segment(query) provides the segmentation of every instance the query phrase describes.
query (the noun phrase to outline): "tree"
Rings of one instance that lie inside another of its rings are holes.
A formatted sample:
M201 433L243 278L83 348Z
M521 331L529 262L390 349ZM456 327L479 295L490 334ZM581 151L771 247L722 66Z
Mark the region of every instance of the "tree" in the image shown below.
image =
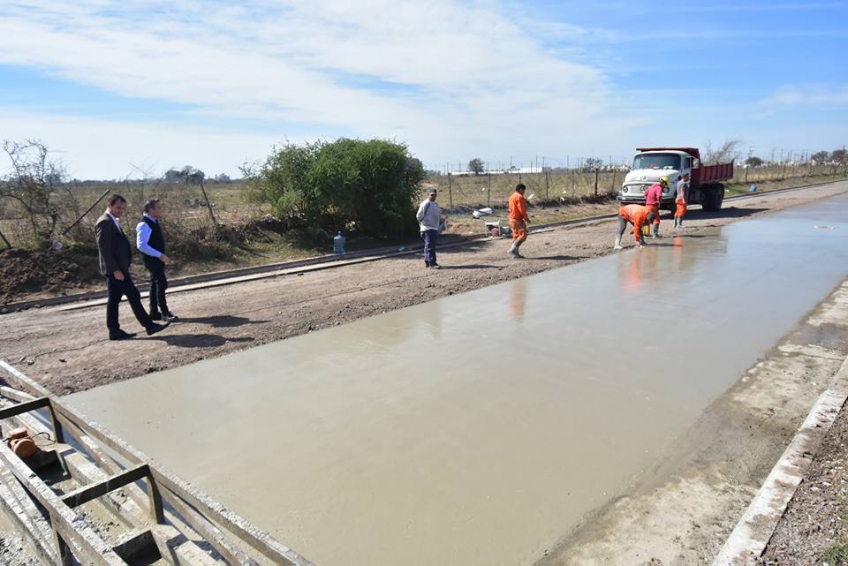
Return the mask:
M750 167L758 167L762 165L763 165L764 161L760 158L755 156L751 156L753 157L750 157L745 160L745 164L749 166Z
M728 139L721 145L717 147L713 146L711 141L705 142L705 149L702 161L706 164L715 164L731 162L735 160L738 155L738 147L742 141L735 139Z
M424 176L424 170L420 160L413 158L405 145L377 139L367 141L342 138L334 142L319 142L301 145L289 144L273 151L262 165L242 167L249 193L255 199L272 205L275 215L286 220L289 225L333 231L351 226L362 234L378 237L396 237L415 231L414 203Z
M47 247L55 237L56 228L63 210L73 203L63 202L62 197L73 200L73 196L69 190L60 191L62 185L67 176L63 166L59 162L49 159L49 150L42 142L30 140L20 143L7 140L3 142L2 149L11 164L11 171L0 179L0 199L13 202L22 210L30 226L34 243L40 247Z
M822 164L827 162L830 155L828 151L823 150L815 153L811 156L811 160L818 164Z
M584 164L584 169L590 171L600 168L603 164L602 159L598 158L594 158L590 157L585 159Z
M189 165L185 165L181 170L170 169L165 173L164 178L166 182L177 184L181 183L192 184L197 184L202 183L205 179L205 173L201 170Z
M484 162L479 158L474 158L469 161L468 165L468 169L476 175L478 175L484 172Z
M848 153L845 148L834 150L831 154L831 160L835 163L840 165L844 165L848 164Z

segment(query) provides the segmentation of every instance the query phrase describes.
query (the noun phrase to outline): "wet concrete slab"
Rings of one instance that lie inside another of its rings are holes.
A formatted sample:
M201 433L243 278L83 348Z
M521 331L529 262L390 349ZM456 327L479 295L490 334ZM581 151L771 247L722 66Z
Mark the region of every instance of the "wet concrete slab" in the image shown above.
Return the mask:
M502 565L532 564L587 513L628 490L680 432L848 274L848 197L840 197L703 233L663 239L661 243L464 294L72 396L72 404L320 565Z

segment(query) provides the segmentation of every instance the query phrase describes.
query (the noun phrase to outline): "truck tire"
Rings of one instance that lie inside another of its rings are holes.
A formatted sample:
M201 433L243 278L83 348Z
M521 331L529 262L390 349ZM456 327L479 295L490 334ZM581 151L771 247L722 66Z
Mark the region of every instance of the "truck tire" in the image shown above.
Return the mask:
M714 185L703 189L704 197L704 201L702 205L705 211L713 212L718 211L721 209L723 201L725 189L723 185Z

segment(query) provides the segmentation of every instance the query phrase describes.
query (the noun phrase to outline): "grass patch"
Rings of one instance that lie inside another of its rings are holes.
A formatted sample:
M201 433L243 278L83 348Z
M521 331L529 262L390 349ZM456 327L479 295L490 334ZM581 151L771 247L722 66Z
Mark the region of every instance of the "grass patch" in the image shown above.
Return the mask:
M848 544L842 543L837 543L828 548L822 555L818 564L832 566L848 566Z

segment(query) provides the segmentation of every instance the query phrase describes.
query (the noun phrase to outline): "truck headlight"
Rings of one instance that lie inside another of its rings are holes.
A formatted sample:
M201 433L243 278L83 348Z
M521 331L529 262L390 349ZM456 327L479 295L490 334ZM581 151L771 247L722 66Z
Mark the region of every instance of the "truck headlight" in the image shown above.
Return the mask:
M621 192L625 194L629 192L629 187L624 187Z

